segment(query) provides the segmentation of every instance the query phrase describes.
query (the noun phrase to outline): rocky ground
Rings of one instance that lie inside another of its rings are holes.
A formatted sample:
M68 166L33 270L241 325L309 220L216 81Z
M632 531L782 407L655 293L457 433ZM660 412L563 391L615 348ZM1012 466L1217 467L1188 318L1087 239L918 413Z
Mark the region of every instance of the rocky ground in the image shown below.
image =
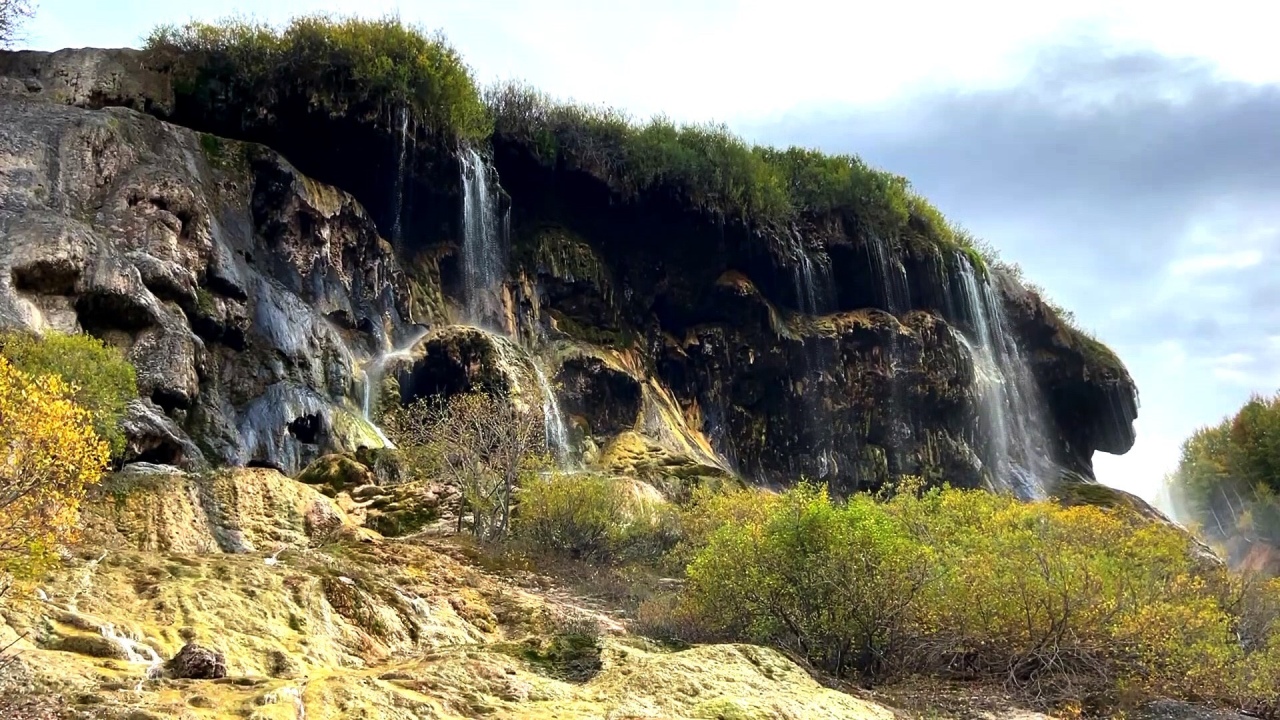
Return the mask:
M140 468L105 484L85 512L83 543L51 578L14 593L0 607L0 644L15 643L0 662L0 714L7 718L88 718L115 720L166 718L360 718L390 720L433 718L729 718L741 719L1046 718L1019 708L997 690L915 681L873 692L828 686L778 651L749 645L715 644L676 648L636 635L629 614L575 585L502 565L463 538L429 532L389 539L357 523L361 504L349 489L332 498L270 469L186 475L164 468ZM1149 718L1212 718L1195 709L1168 704Z

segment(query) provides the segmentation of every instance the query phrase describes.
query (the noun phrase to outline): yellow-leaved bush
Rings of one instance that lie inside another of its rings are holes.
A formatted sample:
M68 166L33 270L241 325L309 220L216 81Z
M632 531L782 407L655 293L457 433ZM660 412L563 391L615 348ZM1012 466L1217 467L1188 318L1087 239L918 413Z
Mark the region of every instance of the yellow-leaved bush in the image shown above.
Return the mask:
M1122 511L1045 502L1027 503L985 491L933 490L922 494L904 493L884 502L863 495L836 502L820 487L800 485L754 511L725 518L691 560L680 613L720 637L775 644L794 651L831 673L877 680L914 673L1004 681L1041 699L1082 699L1105 705L1126 697L1174 696L1232 704L1265 702L1280 677L1280 640L1275 611L1260 609L1254 649L1241 644L1244 598L1239 580L1196 554L1192 540L1179 529Z
M19 576L36 572L50 560L58 542L74 539L79 517L79 507L88 486L98 483L107 466L110 452L108 444L99 438L94 429L92 414L73 400L75 388L57 375L30 376L16 369L7 359L0 355L0 549L0 568Z

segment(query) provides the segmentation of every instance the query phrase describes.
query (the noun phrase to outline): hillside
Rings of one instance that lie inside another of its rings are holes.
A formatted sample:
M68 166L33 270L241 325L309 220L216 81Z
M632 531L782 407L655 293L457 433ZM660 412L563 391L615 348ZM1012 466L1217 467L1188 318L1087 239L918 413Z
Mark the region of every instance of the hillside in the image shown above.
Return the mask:
M611 110L561 104L519 85L481 92L455 51L396 22L301 19L282 32L239 24L158 29L145 49L0 53L0 349L16 400L0 407L0 429L25 430L22 400L46 372L67 375L69 403L96 373L50 338L99 338L135 372L121 398L109 472L57 518L80 535L54 547L30 541L15 555L0 527L0 559L17 580L0 608L0 706L19 718L752 718L1041 717L1019 706L1070 716L1124 709L1134 717L1214 717L1210 711L1157 697L1262 711L1274 704L1280 642L1251 625L1249 655L1241 647L1247 591L1207 552L1140 499L1095 483L1091 457L1131 449L1138 392L1121 360L891 173L811 150L750 147L721 128L634 122ZM0 479L16 482L28 456L17 453Z

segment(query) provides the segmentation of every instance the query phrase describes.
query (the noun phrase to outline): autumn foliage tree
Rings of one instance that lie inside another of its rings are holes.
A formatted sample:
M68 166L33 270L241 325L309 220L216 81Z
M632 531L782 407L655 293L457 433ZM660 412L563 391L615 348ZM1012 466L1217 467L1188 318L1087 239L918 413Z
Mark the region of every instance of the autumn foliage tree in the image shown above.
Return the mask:
M73 400L90 414L95 432L107 443L113 455L118 457L125 449L126 440L120 424L128 402L138 396L135 370L119 350L90 335L47 332L40 336L25 332L0 333L0 353L19 371L33 377L55 375L61 378L69 389Z
M506 536L510 528L514 493L521 477L545 465L546 442L542 415L536 408L519 405L506 398L474 392L442 398L422 399L390 413L384 421L389 435L413 466L436 472L460 490L459 530L465 517L470 515L473 535L486 539L498 539Z
M1171 488L1186 514L1193 517L1209 540L1228 540L1234 538L1280 545L1280 395L1270 397L1254 396L1234 415L1215 426L1202 428L1184 443L1179 467L1170 480Z
M34 377L16 369L7 359L0 355L0 566L14 574L30 573L51 558L57 543L74 537L79 517L79 507L87 488L99 481L109 462L109 446L95 434L92 414L73 400L75 388L60 377L52 374Z

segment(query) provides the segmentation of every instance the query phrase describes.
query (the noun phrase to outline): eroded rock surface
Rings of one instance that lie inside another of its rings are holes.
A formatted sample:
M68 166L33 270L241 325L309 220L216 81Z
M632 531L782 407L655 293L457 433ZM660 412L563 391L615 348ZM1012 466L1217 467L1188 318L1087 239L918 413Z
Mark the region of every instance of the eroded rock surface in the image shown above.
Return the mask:
M268 465L293 473L327 449L349 450L377 441L359 415L360 362L387 346L408 327L408 295L395 257L361 207L348 195L303 177L277 155L263 148L207 137L116 106L96 111L31 100L0 99L0 326L89 332L121 347L137 368L143 403L132 406L126 424L131 458L197 468L207 465Z
M293 474L321 454L381 444L360 409L397 394L403 400L476 388L536 396L544 390L509 368L533 363L557 393L576 452L656 472L732 471L761 482L786 482L806 475L848 490L875 488L908 475L965 486L987 486L1005 458L1010 418L992 418L991 388L1002 384L974 352L997 315L1030 381L1013 413L1038 415L1023 453L1045 458L1044 476L1064 471L1089 480L1094 451L1124 452L1132 445L1137 393L1124 366L1104 347L1073 329L1020 284L911 234L880 238L858 217L805 217L791 226L750 228L704 217L671 198L619 199L606 178L544 164L512 138L494 137L491 158L511 222L510 245L494 333L447 325L463 315L459 161L452 150L424 142L399 164L405 138L377 113L335 115L288 104L264 115L236 107L206 109L174 88L162 64L132 51L0 55L4 85L0 229L8 240L0 256L0 323L87 330L125 347L137 365L144 394L173 423L137 422L134 458L195 466L184 433L211 464L269 465ZM429 338L385 368L370 404L361 402L367 362L413 336L413 321L434 329ZM306 178L272 151L159 122L126 107L201 130L269 144L334 188Z

